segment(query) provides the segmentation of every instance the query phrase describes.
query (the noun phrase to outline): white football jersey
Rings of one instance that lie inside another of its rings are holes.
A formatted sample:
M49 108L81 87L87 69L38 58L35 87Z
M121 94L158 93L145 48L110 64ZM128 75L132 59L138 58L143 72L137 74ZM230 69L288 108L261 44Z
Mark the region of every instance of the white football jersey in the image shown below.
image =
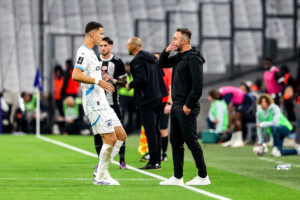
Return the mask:
M110 108L108 101L107 101L104 89L99 86L100 85L81 83L82 95L82 103L85 114L88 115L92 112L98 110L105 110L109 108ZM75 68L78 68L82 70L86 76L100 80L102 80L102 77L100 63L98 59L93 50L89 48L85 45L81 45L79 49L77 50Z

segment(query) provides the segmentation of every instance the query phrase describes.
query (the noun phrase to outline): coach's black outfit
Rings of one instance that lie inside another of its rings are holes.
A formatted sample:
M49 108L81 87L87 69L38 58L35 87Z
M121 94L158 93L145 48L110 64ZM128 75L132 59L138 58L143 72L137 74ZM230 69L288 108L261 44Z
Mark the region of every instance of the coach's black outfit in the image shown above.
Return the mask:
M194 49L191 49L182 53L178 53L174 56L169 57L169 52L163 51L159 60L159 66L167 68L173 67L172 82L172 96L173 104L171 112L171 121L170 140L172 147L173 154L174 176L179 179L183 177L184 147L184 141L192 153L192 154L198 169L198 175L203 178L207 176L206 167L202 150L197 138L197 117L200 111L200 105L199 100L202 94L203 82L203 64L205 61L200 52ZM185 105L192 110L187 117L183 111L183 105Z
M160 164L161 160L160 156L161 144L161 137L159 129L159 124L160 112L162 104L162 97L167 96L168 92L163 80L163 71L159 68L158 61L155 56L145 51L141 50L131 62L130 65L130 69L133 77L133 81L129 85L130 88L134 88L134 92L136 100L136 104L140 113L142 123L145 129L145 133L147 137L148 145L149 149L150 159L149 163L142 169L147 169L160 168Z

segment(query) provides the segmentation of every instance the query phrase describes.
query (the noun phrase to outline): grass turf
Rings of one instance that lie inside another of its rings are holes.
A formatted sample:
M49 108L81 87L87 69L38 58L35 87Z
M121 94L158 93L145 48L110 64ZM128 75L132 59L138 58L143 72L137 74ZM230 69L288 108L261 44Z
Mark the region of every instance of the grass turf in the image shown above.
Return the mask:
M159 180L131 170L120 170L117 165L110 164L110 170L113 177L119 180L121 186L92 186L92 178L93 166L97 164L97 159L40 140L31 135L27 136L0 135L0 199L93 199L97 198L104 199L200 199L213 199L206 196L178 186L158 186ZM208 186L195 186L198 188L233 199L299 199L300 193L300 167L293 166L295 164L300 164L300 158L296 156L273 158L268 154L263 157L293 164L290 171L276 171L274 163L261 160L251 152L253 147L249 146L239 149L224 148L217 145L202 145L209 174L212 184ZM92 136L47 136L49 137L94 153ZM136 167L142 167L145 163L139 162L140 156L137 152L138 136L129 136L127 140L126 159L127 164ZM190 152L185 148L184 180L187 181L196 175L196 169ZM162 169L149 171L167 178L172 175L172 165L171 152L169 147L169 161L162 164Z

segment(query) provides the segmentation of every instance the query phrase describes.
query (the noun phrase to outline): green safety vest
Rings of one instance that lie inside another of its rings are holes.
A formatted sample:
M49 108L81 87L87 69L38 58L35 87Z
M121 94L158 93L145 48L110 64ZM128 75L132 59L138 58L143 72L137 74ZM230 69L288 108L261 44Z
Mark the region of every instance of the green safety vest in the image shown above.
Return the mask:
M291 131L293 128L293 127L287 118L281 113L280 114L279 126L283 126L287 128ZM259 117L261 122L268 121L272 121L273 117L273 110L270 110L269 114L267 118L264 118L261 109L259 112ZM268 134L271 135L272 135L272 133L270 127L266 127L268 128L265 128Z
M123 96L127 96L132 97L134 96L134 89L130 89L129 92L126 87L121 87L118 89L118 93ZM133 79L132 75L127 75L127 83L129 83L133 81Z
M74 119L78 118L79 114L79 107L82 103L81 99L79 98L75 98L75 103L74 107L67 106L66 102L64 100L63 105L64 113L65 117Z
M29 102L25 102L24 100L25 111L29 112L37 110L36 109L36 94L34 94Z
M222 100L216 100L211 104L212 114L216 120L218 115L217 108L217 104L220 104L221 106L226 108L226 112L224 113L223 120L223 124L222 129L223 131L227 130L228 124L229 124L228 113L227 104Z

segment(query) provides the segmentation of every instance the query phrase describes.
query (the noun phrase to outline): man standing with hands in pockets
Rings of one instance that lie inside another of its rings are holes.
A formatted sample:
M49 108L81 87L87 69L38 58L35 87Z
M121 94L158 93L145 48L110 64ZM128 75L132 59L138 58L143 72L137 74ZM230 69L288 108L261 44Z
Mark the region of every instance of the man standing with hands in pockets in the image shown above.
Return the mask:
M199 100L202 94L203 82L203 64L205 61L200 52L192 48L190 43L192 32L186 28L178 28L175 33L171 44L163 51L159 60L159 66L167 68L173 67L172 88L172 96L173 104L171 114L171 121L170 140L172 147L173 156L174 174L172 177L164 181L160 182L160 185L184 185L183 176L184 148L184 141L192 153L198 172L197 176L185 184L188 185L209 185L210 181L207 172L202 149L198 141L197 132L197 117L200 111L200 105ZM171 51L177 51L178 53L174 56L169 56Z

